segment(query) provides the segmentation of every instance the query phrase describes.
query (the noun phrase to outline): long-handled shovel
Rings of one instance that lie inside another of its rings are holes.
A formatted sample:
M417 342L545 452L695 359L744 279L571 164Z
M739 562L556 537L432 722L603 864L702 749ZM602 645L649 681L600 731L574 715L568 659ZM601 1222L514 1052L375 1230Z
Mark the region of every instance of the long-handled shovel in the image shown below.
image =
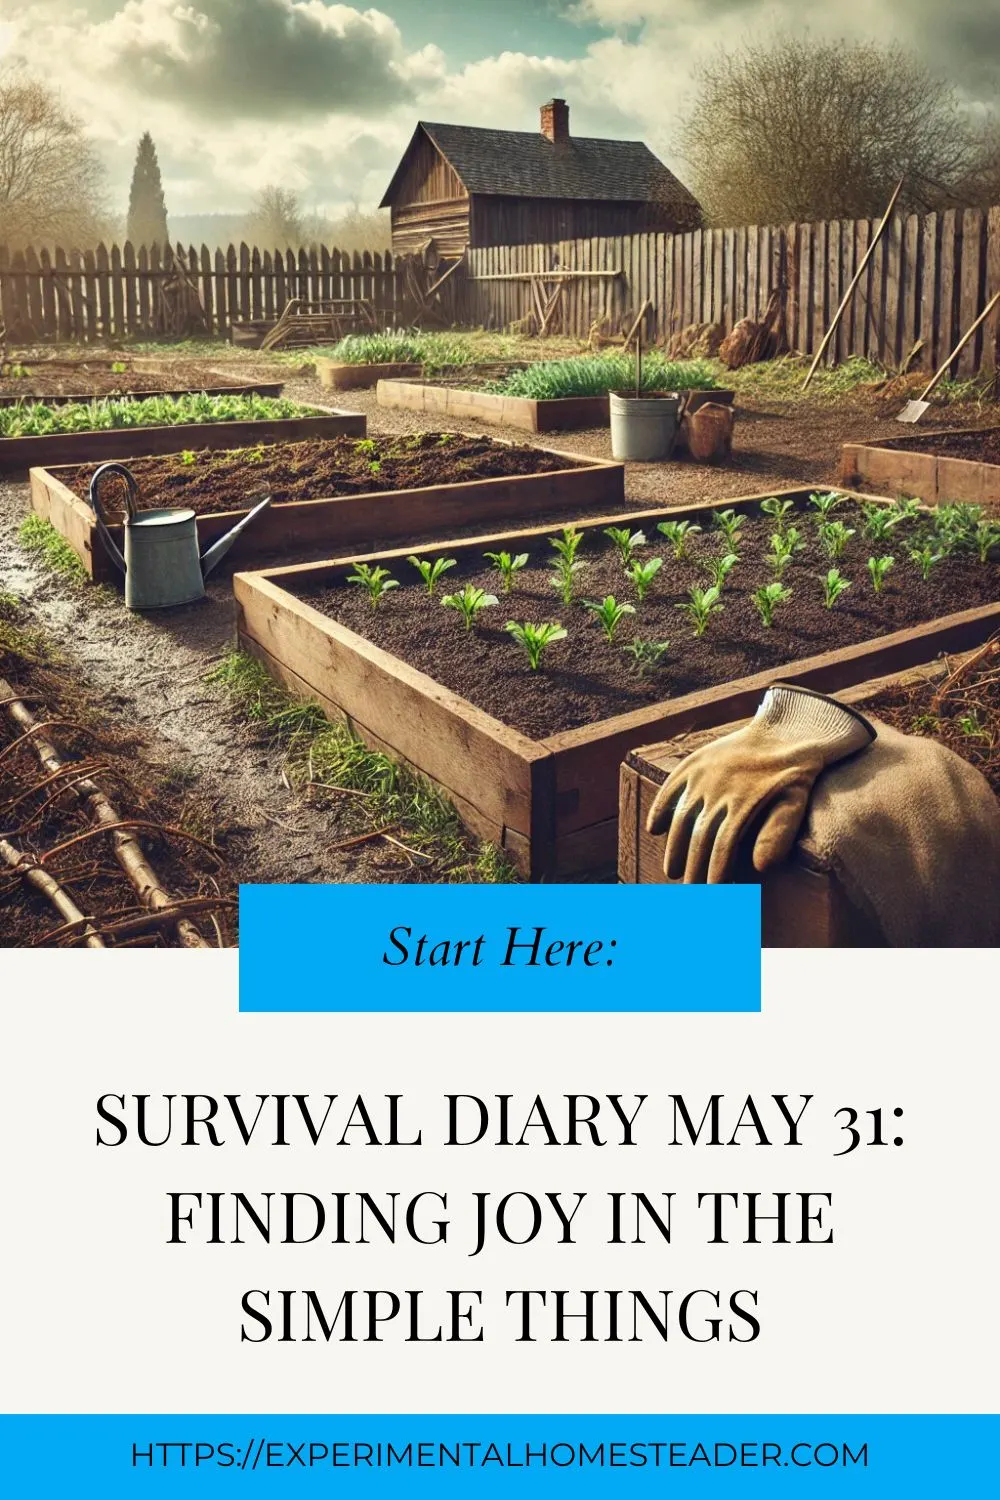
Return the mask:
M979 316L964 334L958 343L918 397L907 401L895 419L904 423L917 423L928 409L930 404L927 398L946 373L955 359L1000 301L1000 291L993 297Z

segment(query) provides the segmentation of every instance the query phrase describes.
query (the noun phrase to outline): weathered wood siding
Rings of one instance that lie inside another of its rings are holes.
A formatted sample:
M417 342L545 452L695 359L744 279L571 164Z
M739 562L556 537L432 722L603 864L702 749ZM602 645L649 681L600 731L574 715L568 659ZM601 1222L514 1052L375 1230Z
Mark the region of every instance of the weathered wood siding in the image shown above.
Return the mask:
M404 160L402 174L394 192L394 200L390 210L393 252L400 255L418 252L429 239L434 240L441 255L449 259L461 254L469 242L469 195L455 171L428 138L421 134L411 146Z
M472 199L470 244L474 248L536 244L587 237L623 235L658 229L669 230L669 213L656 204L596 201L573 199L522 199L476 194Z

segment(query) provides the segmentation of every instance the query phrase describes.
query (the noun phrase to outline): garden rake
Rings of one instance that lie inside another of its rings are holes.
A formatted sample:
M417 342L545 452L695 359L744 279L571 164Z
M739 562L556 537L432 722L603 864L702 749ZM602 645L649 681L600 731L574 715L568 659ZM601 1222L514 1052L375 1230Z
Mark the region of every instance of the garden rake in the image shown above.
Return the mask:
M917 398L908 400L897 416L896 421L912 424L917 423L929 407L930 403L927 398L946 373L953 362L981 325L1000 302L1000 292L996 292L985 308L969 328Z

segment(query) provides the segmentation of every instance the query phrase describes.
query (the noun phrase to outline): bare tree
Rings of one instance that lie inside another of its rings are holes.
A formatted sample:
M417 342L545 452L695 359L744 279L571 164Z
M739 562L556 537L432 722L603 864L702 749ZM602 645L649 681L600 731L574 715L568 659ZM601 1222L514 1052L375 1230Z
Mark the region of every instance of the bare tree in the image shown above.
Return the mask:
M696 93L680 132L682 151L691 168L693 187L711 224L727 225L873 217L882 210L897 180L905 178L902 206L914 212L954 203L959 192L981 178L985 137L964 110L957 90L901 46L776 36L749 39L706 60L696 75Z
M246 220L245 233L249 242L271 248L298 247L304 240L303 220L298 198L294 191L272 184L266 184L255 196L251 210Z
M0 73L0 239L12 246L55 244L82 247L95 243L106 229L103 166L94 146L81 133L80 122L64 110L57 94L42 82L18 71Z

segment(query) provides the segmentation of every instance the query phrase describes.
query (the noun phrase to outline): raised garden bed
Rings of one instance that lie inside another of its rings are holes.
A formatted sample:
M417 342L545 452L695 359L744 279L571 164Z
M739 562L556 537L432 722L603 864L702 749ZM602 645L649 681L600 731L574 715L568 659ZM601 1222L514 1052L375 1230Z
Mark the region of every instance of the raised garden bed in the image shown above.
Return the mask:
M89 358L82 360L7 360L0 364L0 407L40 403L50 405L85 404L96 398L126 395L136 400L156 396L178 396L194 392L211 395L257 395L273 398L279 397L284 385L280 382L223 383L216 372L195 364L173 363L166 367L145 361Z
M947 677L967 658L931 661L911 670L870 680L836 694L841 701L860 707L904 733L918 733L933 736L981 770L1000 796L1000 684L993 661L983 672L956 685L956 696L937 705L933 700ZM763 944L772 947L828 947L881 945L882 938L848 898L833 869L800 845L788 860L759 877L745 863L736 878L761 885ZM630 751L621 768L618 877L622 883L666 883L663 868L664 839L646 832L646 818L661 785L681 759L701 745L740 727L742 721L661 744L642 746Z
M927 659L940 649L959 650L979 643L1000 623L999 566L949 559L926 586L901 571L877 598L863 585L855 558L841 560L858 582L834 611L823 607L815 557L808 547L785 580L798 588L797 603L768 631L756 624L751 594L767 573L762 560L749 559L725 589L726 612L697 640L686 617L673 607L697 572L680 575L666 565L637 616L628 617L614 646L607 646L594 620L575 605L563 606L548 581L551 526L445 543L424 550L424 556L456 558L440 589L455 592L469 584L500 592L483 552L529 553L515 588L470 636L457 617L428 598L405 549L235 577L240 638L288 687L354 725L365 739L404 758L444 787L474 831L499 843L530 878L580 876L615 864L619 767L629 748L680 732L729 721L754 708L763 689L777 677L831 690ZM603 537L604 526L646 528L652 538L663 510L579 520L586 534L578 557L587 565L577 590L585 598L632 597ZM534 674L503 625L508 618L569 624L572 635L549 646L541 670ZM750 558L762 495L669 514L707 527L697 541L718 554L711 518L728 508L745 514L744 550ZM401 584L376 611L345 579L357 561L388 568ZM674 642L660 669L643 681L635 677L621 648L638 636ZM803 507L810 492L790 489L782 495Z
M342 436L364 438L368 422L363 414L305 408L306 415L269 419L183 423L173 425L121 427L29 436L0 438L0 472L24 471L37 466L48 468L59 465L88 463L94 465L111 459L126 460L141 455L171 454L200 449L234 449L258 445Z
M320 382L324 387L341 390L373 388L383 379L397 379L420 376L423 368L419 363L389 363L377 364L343 363L327 357L317 356L314 360L315 369Z
M1000 505L1000 426L975 429L963 429L916 433L871 444L843 444L839 477L844 485L915 496L929 505L959 502Z
M624 502L624 470L619 464L486 438L430 433L406 437L290 443L139 458L130 463L144 508L185 505L197 511L199 538L203 548L225 533L259 494L271 492L274 502L237 541L230 556L236 562L274 562L293 550L368 548L414 536L448 536L461 527L503 524L542 514L578 514L589 506L603 509ZM118 575L95 535L95 516L86 498L94 463L31 470L31 505L68 540L95 581L111 580ZM120 542L120 528L111 531Z
M570 397L538 400L437 382L433 383L395 378L378 380L377 399L381 406L425 412L429 419L466 420L471 419L537 433L596 428L609 426L609 399L607 395ZM691 392L698 404L710 400L732 405L734 392L721 390L708 392Z

